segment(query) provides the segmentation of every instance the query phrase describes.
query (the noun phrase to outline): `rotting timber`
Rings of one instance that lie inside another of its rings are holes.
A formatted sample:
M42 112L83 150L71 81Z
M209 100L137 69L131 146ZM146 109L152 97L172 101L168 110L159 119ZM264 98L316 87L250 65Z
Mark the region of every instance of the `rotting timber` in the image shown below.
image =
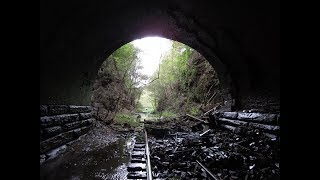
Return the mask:
M149 142L152 173L157 177L161 179L173 178L184 179L280 179L280 145L279 129L280 114L269 114L257 112L218 112L214 111L208 116L196 117L187 115L174 118L170 118L160 121L145 121L145 128L149 135Z

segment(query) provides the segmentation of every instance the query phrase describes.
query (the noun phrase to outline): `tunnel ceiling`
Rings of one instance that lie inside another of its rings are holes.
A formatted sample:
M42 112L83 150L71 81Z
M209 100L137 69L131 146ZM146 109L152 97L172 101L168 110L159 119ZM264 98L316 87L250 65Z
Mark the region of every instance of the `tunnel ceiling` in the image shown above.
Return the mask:
M124 44L133 40L147 36L159 36L181 42L195 49L206 57L213 66L217 72L223 89L226 107L236 109L268 107L273 106L278 107L280 103L279 97L280 85L280 2L222 1L187 1L167 0L151 1L147 0L141 1L131 1L127 0L117 1L45 1L40 1L40 104L71 104L86 105L90 104L91 86L98 69L102 63L111 53ZM235 99L233 105L231 99Z

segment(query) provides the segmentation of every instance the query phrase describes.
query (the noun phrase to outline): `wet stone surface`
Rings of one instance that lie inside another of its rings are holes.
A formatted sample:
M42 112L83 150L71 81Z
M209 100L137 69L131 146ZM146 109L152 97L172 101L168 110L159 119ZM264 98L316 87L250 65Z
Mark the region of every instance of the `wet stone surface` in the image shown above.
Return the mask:
M118 180L127 179L128 172L127 169L130 157L130 152L133 147L133 133L129 134L116 136L114 132L110 132L110 130L96 128L95 130L90 132L81 139L71 145L67 149L67 151L60 156L56 158L48 160L40 166L40 179L45 180L77 180L81 179L85 180L90 179L113 179Z

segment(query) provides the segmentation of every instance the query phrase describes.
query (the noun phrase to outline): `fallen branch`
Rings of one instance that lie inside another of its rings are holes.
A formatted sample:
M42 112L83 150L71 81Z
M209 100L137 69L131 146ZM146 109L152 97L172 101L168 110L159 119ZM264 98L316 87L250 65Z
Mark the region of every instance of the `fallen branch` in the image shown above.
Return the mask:
M217 93L216 91L207 102L206 105L210 102L213 98L214 97L218 94Z
M200 119L191 115L187 114L186 113L187 116L202 122L208 124L208 122Z
M205 99L207 99L208 95L209 95L211 90L213 86L212 84L211 86L206 94Z
M202 115L202 116L206 116L210 113L215 110L216 107L215 107L211 109Z
M200 137L204 135L210 131L210 129L208 129L208 130L200 134Z

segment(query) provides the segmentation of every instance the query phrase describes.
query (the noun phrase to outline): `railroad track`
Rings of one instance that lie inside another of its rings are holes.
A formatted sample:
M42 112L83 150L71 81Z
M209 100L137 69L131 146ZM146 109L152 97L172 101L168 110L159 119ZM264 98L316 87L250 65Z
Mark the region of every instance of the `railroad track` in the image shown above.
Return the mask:
M148 139L146 130L144 128L144 131L138 132L136 132L135 140L133 148L131 152L130 162L128 166L127 167L128 172L127 179L145 179L149 180L158 179L158 177L154 174L153 174L151 170L150 155L148 143ZM216 180L220 180L216 176L201 163L197 160L196 161L205 171L211 178L210 179Z
M130 162L127 168L128 172L129 172L127 176L128 179L144 179L151 180L157 177L153 177L151 169L150 159L150 155L149 151L148 142L147 132L145 130L141 132L137 132L135 139L135 142L132 151L131 155Z

